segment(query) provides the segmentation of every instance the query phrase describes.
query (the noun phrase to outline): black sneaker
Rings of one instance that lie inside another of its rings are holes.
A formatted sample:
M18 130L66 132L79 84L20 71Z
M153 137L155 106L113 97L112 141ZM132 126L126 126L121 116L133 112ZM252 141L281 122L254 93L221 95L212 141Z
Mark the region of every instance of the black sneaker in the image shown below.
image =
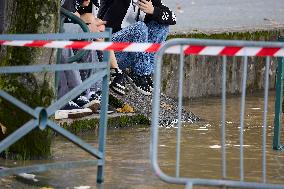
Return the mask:
M77 105L81 107L86 108L90 106L90 101L84 96L79 96L79 97L73 100Z
M120 95L124 95L125 93L125 77L122 71L118 69L111 69L111 81L110 86L109 86L111 90Z
M89 107L93 112L97 112L100 107L101 95L98 94L94 92L90 92L89 102L90 101L87 105L89 105Z
M71 112L77 112L82 110L83 108L78 105L78 104L73 101L69 101L65 106L60 109L63 110L69 110Z
M130 73L129 75L128 73L128 78L130 81L139 92L145 95L151 95L151 88L148 82L148 79L146 78L151 77L147 75L141 76L140 76L136 74Z
M100 105L102 93L101 91L96 91L98 92L92 92L91 91L89 100L90 102L94 101L99 102L99 104L96 109L97 110L95 110L90 107L93 111L95 113L100 113ZM107 113L110 114L116 112L116 109L110 106L108 106L108 108Z
M96 100L101 101L101 93L103 92L99 91L96 92L92 91L91 91L89 94L89 101Z

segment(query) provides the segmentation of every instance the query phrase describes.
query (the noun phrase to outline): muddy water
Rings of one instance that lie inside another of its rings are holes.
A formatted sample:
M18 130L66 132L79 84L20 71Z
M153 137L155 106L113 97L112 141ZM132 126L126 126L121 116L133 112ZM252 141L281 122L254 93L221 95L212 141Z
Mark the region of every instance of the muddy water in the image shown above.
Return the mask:
M149 155L150 128L137 128L132 128L109 130L107 136L105 182L103 185L96 185L96 168L91 167L78 169L49 171L45 173L37 174L38 182L29 182L13 177L8 177L0 179L0 188L39 188L45 186L56 188L73 188L77 186L91 186L91 188L115 188L128 189L136 188L141 189L156 188L160 189L175 188L183 188L185 187L167 184L159 180L152 172L150 164ZM186 108L204 119L200 122L183 126L182 130L181 153L181 176L185 177L206 178L221 178L221 157L220 140L221 136L220 129L221 105L220 98L207 98L186 102ZM244 150L245 158L244 164L245 168L244 173L246 181L253 181L260 182L262 173L262 151L261 147L262 127L263 103L262 93L247 97L246 105L245 120L244 142L245 146ZM227 98L227 115L226 130L227 138L226 142L227 146L227 162L228 168L227 173L229 179L239 179L239 116L240 98L237 96ZM272 150L273 123L274 113L274 93L270 92L268 117L267 148L267 180L271 183L284 183L284 153ZM159 163L163 171L170 175L174 175L175 171L175 164L176 128L168 127L170 128L160 128L159 157ZM70 143L64 139L57 137L53 144L53 149L54 161L89 159L89 155ZM81 136L91 144L97 145L96 132ZM23 164L23 162L13 162L0 160L0 166L19 165ZM39 163L37 162L24 162L26 164Z

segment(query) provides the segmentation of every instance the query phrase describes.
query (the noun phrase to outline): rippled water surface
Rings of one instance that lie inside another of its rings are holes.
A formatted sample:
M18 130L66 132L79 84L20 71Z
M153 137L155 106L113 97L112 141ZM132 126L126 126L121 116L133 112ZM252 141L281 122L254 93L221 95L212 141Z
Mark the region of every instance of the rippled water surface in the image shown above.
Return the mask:
M107 135L106 158L105 183L102 185L96 185L96 167L91 167L78 169L58 170L37 174L38 182L29 182L13 177L2 178L0 182L0 188L39 188L43 186L47 186L55 188L73 188L76 186L91 186L91 188L129 188L141 189L156 188L160 189L175 188L185 188L182 186L178 186L164 183L157 178L153 173L151 169L149 157L150 135L150 128L137 128L109 129ZM186 108L192 111L204 120L197 123L184 125L182 129L181 152L181 176L185 177L206 178L212 178L216 179L221 178L221 150L220 145L221 131L220 133L221 105L220 98L207 98L186 102ZM245 168L244 172L245 180L250 181L261 182L262 177L262 148L261 148L263 112L263 101L262 94L255 94L248 97L246 103L244 141L245 146L244 149L245 158L244 163ZM227 98L227 117L226 128L227 164L228 168L227 173L229 179L239 179L239 142L240 98L236 96ZM271 183L284 183L284 153L272 150L273 125L274 113L274 93L270 92L268 116L267 147L267 181ZM159 157L159 163L163 171L168 174L174 176L175 172L175 168L176 128L168 127L170 128L160 128ZM89 155L66 140L57 136L52 147L54 158L53 162L57 161L90 159ZM85 140L94 145L97 145L96 133L89 133L82 136ZM15 162L0 160L0 166L20 165L24 162ZM39 162L30 161L23 164L30 164Z

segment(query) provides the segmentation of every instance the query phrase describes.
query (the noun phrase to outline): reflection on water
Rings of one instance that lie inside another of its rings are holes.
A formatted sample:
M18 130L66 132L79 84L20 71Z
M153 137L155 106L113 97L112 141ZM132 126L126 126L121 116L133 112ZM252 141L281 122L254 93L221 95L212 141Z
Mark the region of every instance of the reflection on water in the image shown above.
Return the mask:
M40 186L48 186L56 188L74 188L74 186L91 186L91 188L128 188L142 189L155 188L184 188L183 186L179 186L167 184L159 180L152 172L150 164L149 155L150 128L127 128L122 129L109 130L107 137L105 183L100 186L96 185L96 168L92 167L86 168L66 170L57 170L39 174L40 183L36 186L30 184L11 177L3 178L0 182L1 188L40 188ZM221 178L221 143L220 122L221 116L220 112L221 108L221 103L219 98L212 98L208 99L203 99L187 102L187 109L192 111L204 120L197 123L185 125L182 129L181 154L181 177L208 178ZM247 97L246 105L244 139L245 168L244 173L246 181L252 181L261 182L262 170L262 151L261 144L262 140L263 100L261 94L259 94ZM240 97L231 97L227 99L226 143L227 149L227 174L229 179L239 179L239 121ZM284 183L284 156L283 152L272 151L272 147L274 108L274 94L270 92L269 106L267 124L268 122L267 141L267 181L271 183ZM159 157L159 163L163 171L170 175L174 176L175 172L175 166L176 128L160 128ZM89 155L64 139L57 137L53 144L54 161L64 161L71 160L90 159ZM96 134L94 133L83 136L83 139L94 145L97 145ZM13 164L15 162L5 161L1 160L1 165L6 166ZM27 164L35 162L24 162ZM17 161L17 165L22 164Z

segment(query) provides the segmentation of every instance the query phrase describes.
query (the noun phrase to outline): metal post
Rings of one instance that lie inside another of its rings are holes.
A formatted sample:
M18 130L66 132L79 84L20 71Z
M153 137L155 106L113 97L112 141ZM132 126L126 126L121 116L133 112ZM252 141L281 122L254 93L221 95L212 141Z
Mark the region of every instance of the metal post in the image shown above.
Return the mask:
M102 84L102 90L101 109L100 116L99 135L99 143L98 150L103 154L102 159L102 165L98 164L97 177L97 183L102 183L104 180L104 174L105 154L105 145L106 141L107 123L107 115L109 96L109 92L108 94L109 88L109 74L110 72L109 71L107 75L103 77ZM108 62L108 70L110 70L110 53L108 52L104 52L103 56L104 62ZM111 31L110 29L110 34L107 40L105 41L110 41L111 39Z
M177 142L176 159L176 177L178 178L180 174L180 168L179 170L180 162L180 150L181 132L181 120L182 106L183 90L183 86L184 68L184 60L183 45L181 45L180 54L180 59L179 76L179 81L178 98L178 123L177 138Z
M222 174L223 178L225 178L227 177L226 172L226 137L226 102L226 71L227 57L225 56L223 56L223 62L222 67L223 65L222 85L222 134L221 132L222 140Z
M273 149L278 150L281 148L280 139L281 128L282 112L283 91L283 83L284 63L283 58L279 58L278 63L276 79L276 90L275 105L275 109L274 128L273 147Z
M276 88L275 105L275 109L274 128L273 147L274 150L277 150L281 149L281 140L280 142L281 130L282 112L283 93L283 81L284 65L284 61L283 57L279 58L278 57L278 62L276 78ZM280 38L279 40L281 41L282 39L284 42L284 38Z
M263 143L263 147L262 152L263 150L262 159L262 169L263 167L262 175L263 183L266 183L266 141L267 123L267 115L268 103L268 99L269 81L269 71L270 57L267 57L266 60L265 78L264 96L264 104L263 121L263 137L262 135Z
M244 155L243 144L244 144L243 140L244 122L245 107L246 89L247 71L248 57L246 56L244 57L243 68L242 86L241 109L240 122L240 180L243 181L244 179L244 161L243 159Z

